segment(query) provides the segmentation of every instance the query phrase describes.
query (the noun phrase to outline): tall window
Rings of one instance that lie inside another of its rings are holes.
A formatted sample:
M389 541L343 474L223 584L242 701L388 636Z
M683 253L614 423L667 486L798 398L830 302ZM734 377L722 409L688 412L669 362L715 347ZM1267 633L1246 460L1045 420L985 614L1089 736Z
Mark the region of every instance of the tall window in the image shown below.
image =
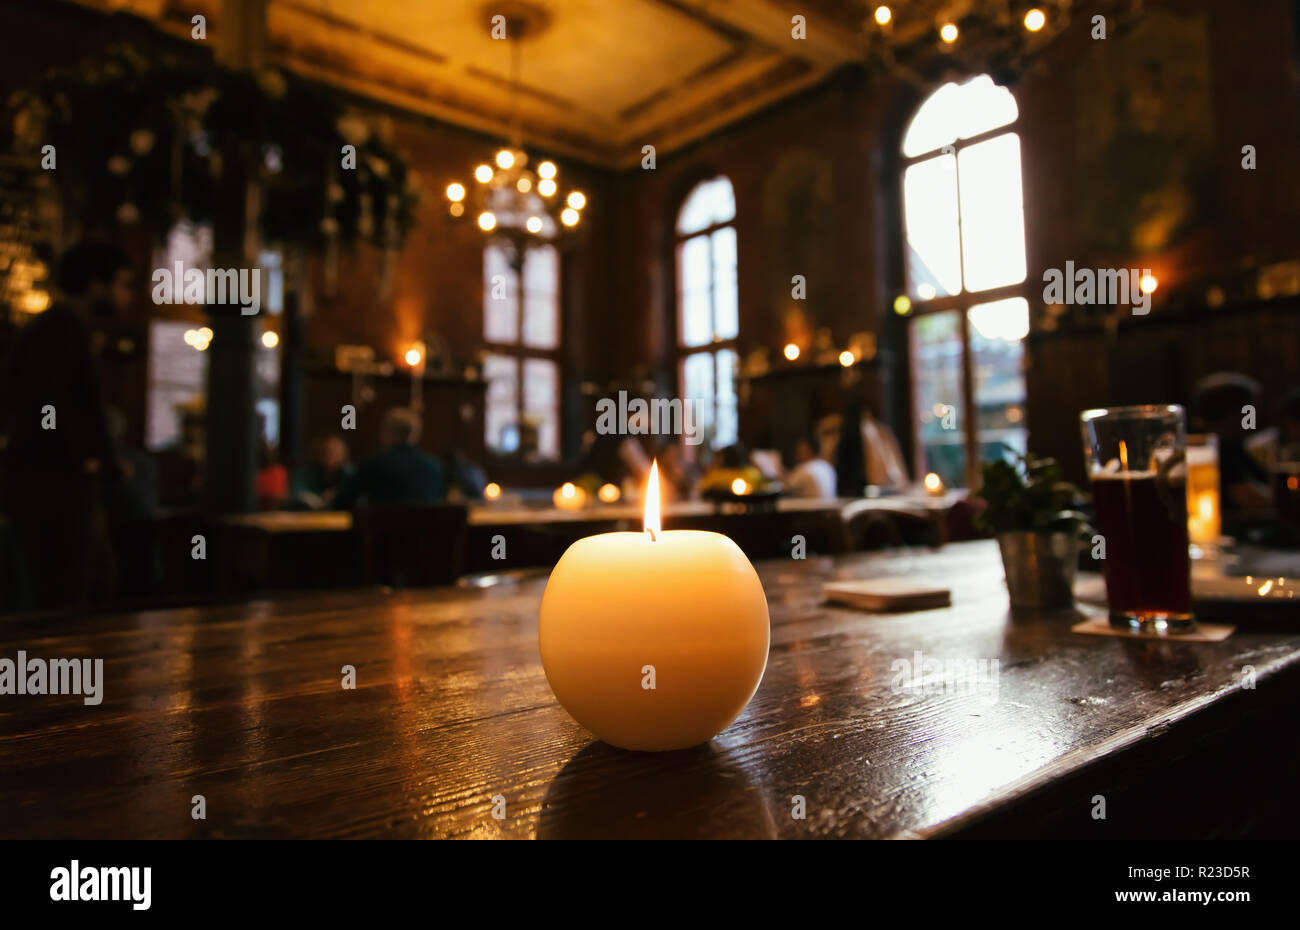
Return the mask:
M961 84L949 83L935 91L919 108L903 137L903 190L908 288L913 316L909 330L918 473L936 472L951 486L974 486L979 462L1026 450L1023 339L1029 331L1029 306L1025 296L1026 266L1019 137L1010 127L1019 115L1013 95L984 75Z
M488 244L484 256L484 337L487 347L484 375L488 385L485 418L486 445L500 454L522 453L527 457L550 459L559 457L559 275L559 254L553 246L531 248L525 253L521 281L502 245Z
M699 183L688 196L677 217L677 283L679 374L683 397L697 401L699 427L715 449L731 445L737 441L737 404L736 391L738 316L737 261L734 192L728 178L720 177Z

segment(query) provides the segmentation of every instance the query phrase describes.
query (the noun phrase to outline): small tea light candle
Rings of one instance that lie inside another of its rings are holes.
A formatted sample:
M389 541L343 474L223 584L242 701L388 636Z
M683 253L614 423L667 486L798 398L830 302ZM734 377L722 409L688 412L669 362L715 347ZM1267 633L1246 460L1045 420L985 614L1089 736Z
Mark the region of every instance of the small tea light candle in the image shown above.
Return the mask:
M940 476L935 473L928 473L925 477L923 483L927 494L934 497L941 497L945 495L946 491L945 485Z
M737 545L725 535L699 531L664 531L660 529L658 472L654 463L646 492L644 532L607 533L580 539L567 549L551 574L540 606L539 643L544 672L559 702L578 723L606 742L625 749L651 751L681 749L707 742L733 722L754 694L765 671L771 627L766 600L755 570Z
M555 507L564 510L580 510L587 504L587 494L585 490L570 482L566 482L553 493L553 502Z

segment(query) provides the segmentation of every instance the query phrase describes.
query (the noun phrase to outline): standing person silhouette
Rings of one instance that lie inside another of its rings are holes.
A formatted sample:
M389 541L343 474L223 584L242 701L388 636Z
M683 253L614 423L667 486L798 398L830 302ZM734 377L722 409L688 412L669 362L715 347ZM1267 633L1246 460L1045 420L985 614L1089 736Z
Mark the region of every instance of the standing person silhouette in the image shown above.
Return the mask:
M55 274L57 293L55 303L20 330L0 374L0 432L6 439L3 455L3 504L15 526L37 608L80 605L112 593L113 565L103 498L103 483L119 476L91 346L91 320L125 309L131 300L129 264L125 254L111 244L86 241L72 246L60 257Z

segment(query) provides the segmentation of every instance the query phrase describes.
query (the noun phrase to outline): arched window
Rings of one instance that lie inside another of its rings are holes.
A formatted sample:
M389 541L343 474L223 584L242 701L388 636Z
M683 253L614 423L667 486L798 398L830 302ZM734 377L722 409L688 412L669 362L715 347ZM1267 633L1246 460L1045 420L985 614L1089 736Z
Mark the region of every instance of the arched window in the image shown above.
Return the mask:
M1014 96L984 74L962 84L948 83L934 92L919 108L903 136L903 197L908 293L911 303L910 343L917 475L935 471L951 486L974 486L980 461L1003 457L1011 449L1022 453L1026 448L1023 340L1029 329L1029 306L1025 296L1026 265L1019 136L1010 128L1019 115Z
M738 316L737 259L734 193L730 181L722 176L699 183L686 199L676 219L679 376L683 397L697 402L699 427L713 448L722 448L737 441L737 404L736 391Z
M509 249L494 242L487 245L484 254L484 340L487 345L483 376L488 385L485 415L485 440L489 449L500 454L522 453L546 459L558 458L560 449L559 418L560 385L558 355L560 340L560 264L557 250L551 245L529 248L524 254L521 275L512 262Z

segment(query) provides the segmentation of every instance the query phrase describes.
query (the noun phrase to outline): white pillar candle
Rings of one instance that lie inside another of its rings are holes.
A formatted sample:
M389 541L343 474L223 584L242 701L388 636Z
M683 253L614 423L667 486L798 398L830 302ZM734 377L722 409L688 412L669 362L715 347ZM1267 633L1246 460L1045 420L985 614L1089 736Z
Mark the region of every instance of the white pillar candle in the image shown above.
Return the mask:
M759 686L766 664L771 629L766 600L755 570L738 546L725 535L699 531L660 531L657 464L652 469L646 496L645 531L611 533L582 538L568 548L551 574L541 604L539 636L542 665L557 699L578 723L609 744L628 749L653 751L685 748L707 742L735 720Z

